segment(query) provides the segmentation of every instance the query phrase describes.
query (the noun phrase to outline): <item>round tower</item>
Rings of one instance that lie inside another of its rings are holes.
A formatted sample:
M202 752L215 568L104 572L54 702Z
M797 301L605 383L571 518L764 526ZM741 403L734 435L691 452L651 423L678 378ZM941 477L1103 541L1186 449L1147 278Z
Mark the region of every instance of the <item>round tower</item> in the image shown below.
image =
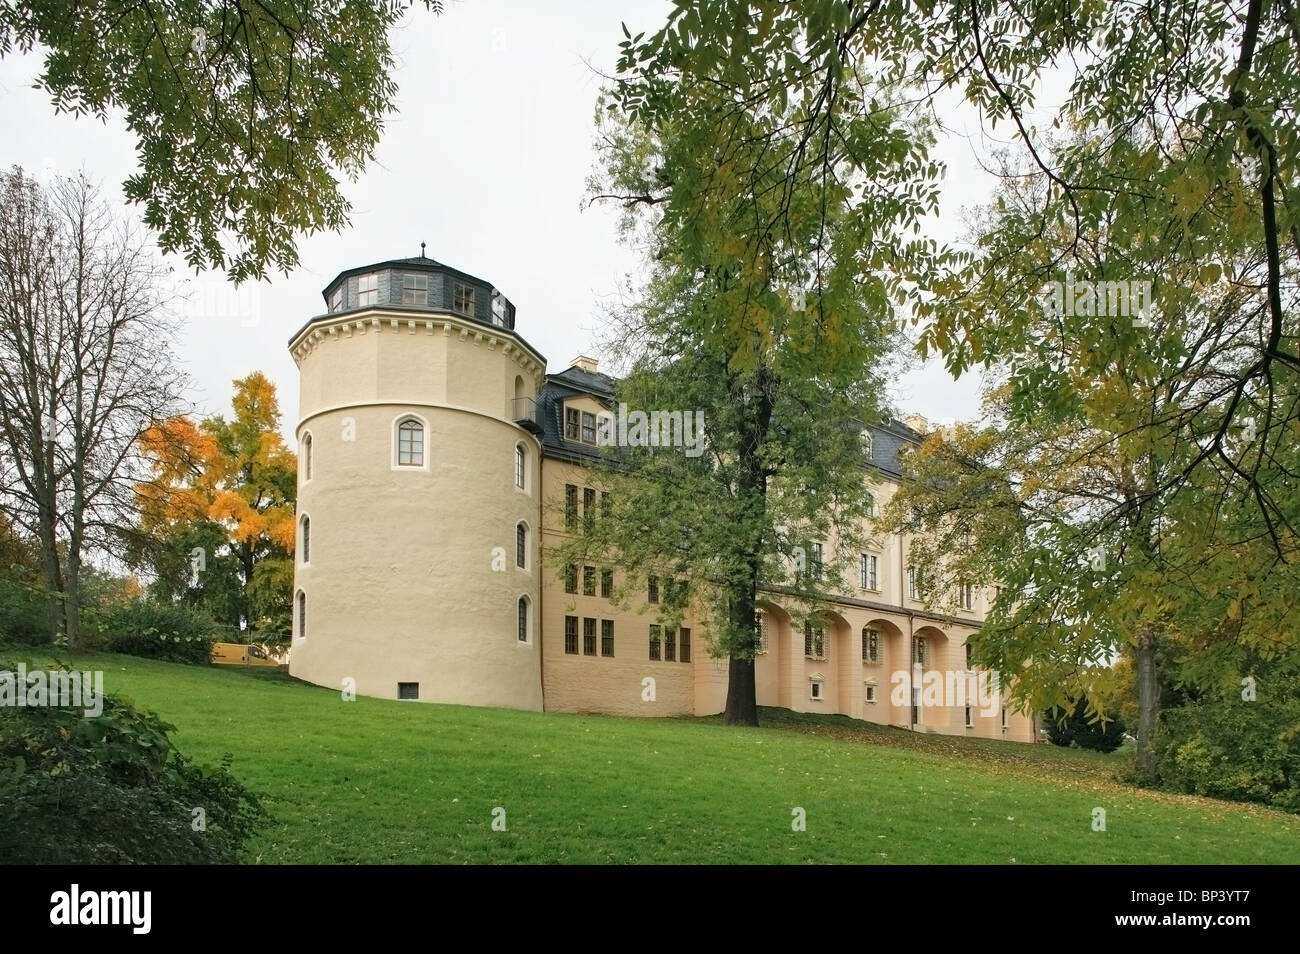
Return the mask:
M545 359L515 332L515 307L489 283L422 256L343 271L323 290L327 311L302 327L288 343L300 373L298 527L290 672L310 682L376 697L541 710L540 633L540 443L535 401L544 375Z

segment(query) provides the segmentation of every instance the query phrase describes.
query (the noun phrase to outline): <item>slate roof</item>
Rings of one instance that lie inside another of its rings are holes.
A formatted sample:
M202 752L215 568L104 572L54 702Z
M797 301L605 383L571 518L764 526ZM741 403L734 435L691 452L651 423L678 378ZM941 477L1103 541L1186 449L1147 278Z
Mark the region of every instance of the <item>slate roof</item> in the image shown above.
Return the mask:
M548 375L538 398L539 423L542 428L543 451L547 456L579 463L601 457L601 448L564 438L563 401L576 396L591 396L612 409L616 379L603 373L587 371L575 365L563 371ZM919 444L925 437L900 420L892 419L885 423L867 426L872 433L872 464L884 473L897 479L902 477L898 456L902 446Z

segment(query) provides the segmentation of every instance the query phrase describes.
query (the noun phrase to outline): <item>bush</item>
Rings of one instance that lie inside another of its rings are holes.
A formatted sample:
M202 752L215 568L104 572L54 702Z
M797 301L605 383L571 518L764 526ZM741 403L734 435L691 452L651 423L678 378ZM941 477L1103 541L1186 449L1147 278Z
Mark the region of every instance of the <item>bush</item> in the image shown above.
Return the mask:
M1087 701L1081 698L1075 702L1073 709L1062 721L1062 709L1053 709L1046 712L1045 725L1049 741L1058 746L1082 748L1111 753L1123 743L1125 732L1124 723L1112 712L1107 714L1107 721L1090 721L1087 712Z
M175 662L205 664L210 661L212 644L217 640L217 627L205 613L185 604L140 599L112 605L99 614L94 624L95 633L94 644L103 650Z
M44 645L51 641L50 626L45 603L32 587L7 579L0 579L0 642L7 641L27 645Z
M1175 791L1239 801L1257 802L1300 814L1300 699L1263 700L1255 701L1204 701L1196 705L1167 710L1162 715L1162 732L1158 742L1158 768L1164 787Z
M50 707L0 707L0 858L11 864L125 864L236 863L256 826L268 819L257 798L229 773L229 755L218 768L204 768L189 761L173 747L168 736L173 727L122 699L107 696L101 716L88 718L81 709ZM204 830L199 830L195 808L203 809Z

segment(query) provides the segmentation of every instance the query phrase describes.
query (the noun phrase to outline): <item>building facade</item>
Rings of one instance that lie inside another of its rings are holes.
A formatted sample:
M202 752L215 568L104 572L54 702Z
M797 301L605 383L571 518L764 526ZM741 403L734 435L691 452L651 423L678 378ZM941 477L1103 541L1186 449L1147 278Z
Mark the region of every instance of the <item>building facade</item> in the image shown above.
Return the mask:
M489 283L423 256L346 270L325 287L326 312L308 321L289 341L300 375L298 535L290 671L304 680L369 696L461 704L638 716L707 715L725 708L728 660L709 658L697 619L669 629L656 618L657 584L640 600L614 601L620 581L615 567L556 567L546 557L572 522L601 505L588 466L597 455L597 415L609 408L615 382L583 356L562 372L547 375L545 359L515 331L515 307ZM965 644L978 629L990 595L970 587L956 617L931 615L909 584L907 539L895 534L857 556L857 587L837 597L818 621L796 621L776 592L761 599L762 650L756 660L757 703L949 734L1034 741L1033 717L975 697ZM922 437L916 428L896 421L870 430L878 507L898 485L898 448ZM945 693L926 694L931 673L948 682ZM954 681L961 681L968 705L954 704Z

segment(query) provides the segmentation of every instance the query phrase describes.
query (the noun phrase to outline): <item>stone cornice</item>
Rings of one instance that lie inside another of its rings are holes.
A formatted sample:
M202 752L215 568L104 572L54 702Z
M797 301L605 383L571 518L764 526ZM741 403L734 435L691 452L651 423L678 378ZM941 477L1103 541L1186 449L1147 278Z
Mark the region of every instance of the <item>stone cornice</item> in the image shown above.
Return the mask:
M499 347L503 355L510 357L527 373L539 381L545 370L545 358L512 331L445 313L400 311L375 307L316 318L303 327L289 342L289 348L296 364L325 342L374 334L418 334L452 336L494 350Z

